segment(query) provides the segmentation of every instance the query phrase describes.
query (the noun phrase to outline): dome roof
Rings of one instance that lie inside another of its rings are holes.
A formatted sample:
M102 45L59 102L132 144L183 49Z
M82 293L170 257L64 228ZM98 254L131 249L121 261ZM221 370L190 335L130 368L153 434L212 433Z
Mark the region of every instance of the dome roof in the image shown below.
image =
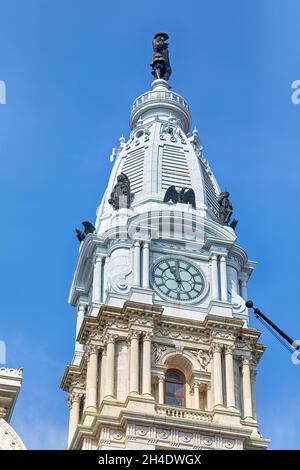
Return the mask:
M178 192L191 189L195 192L195 211L203 217L217 221L219 187L208 163L203 156L203 149L197 131L188 133L191 123L191 116L188 104L180 95L170 90L169 84L164 80L154 80L151 91L143 94L134 101L130 118L131 132L129 140L125 142L124 138L120 139L120 145L116 153L116 158L106 193L98 210L97 225L98 233L105 232L111 225L111 216L116 212L111 203L111 195L121 173L126 175L130 183L130 191L133 196L131 206L134 216L146 210L175 210L175 205L163 203L166 192L173 185Z

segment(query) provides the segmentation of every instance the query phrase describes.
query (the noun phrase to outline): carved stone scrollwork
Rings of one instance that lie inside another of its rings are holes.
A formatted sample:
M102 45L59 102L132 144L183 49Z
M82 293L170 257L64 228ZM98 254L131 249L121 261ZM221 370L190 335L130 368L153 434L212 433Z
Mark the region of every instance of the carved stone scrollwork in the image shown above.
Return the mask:
M234 341L236 339L236 335L233 333L229 331L225 330L218 330L212 332L212 337L214 338L218 338L218 339Z
M165 140L166 139L166 135L169 135L172 142L177 142L179 139L182 144L186 143L185 142L184 137L182 131L178 125L178 121L170 119L170 120L166 122L161 124L160 134L160 138L161 140Z
M224 447L228 449L233 449L234 445L234 441L229 439L228 439L224 441Z
M164 345L159 344L157 343L153 343L152 346L152 362L156 364L157 363L159 363L162 355L165 352L171 348L168 348Z
M208 365L210 361L209 353L207 351L201 350L198 353L197 357L198 359L202 370L207 371L208 367Z

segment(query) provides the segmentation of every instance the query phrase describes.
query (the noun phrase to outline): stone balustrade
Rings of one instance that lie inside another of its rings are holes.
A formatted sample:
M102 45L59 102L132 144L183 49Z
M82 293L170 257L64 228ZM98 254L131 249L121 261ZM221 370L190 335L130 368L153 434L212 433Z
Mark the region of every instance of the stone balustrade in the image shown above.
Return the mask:
M189 420L204 421L208 421L208 422L212 421L212 412L194 410L194 409L174 407L166 405L157 405L156 408L157 414L162 416L173 417L179 419Z

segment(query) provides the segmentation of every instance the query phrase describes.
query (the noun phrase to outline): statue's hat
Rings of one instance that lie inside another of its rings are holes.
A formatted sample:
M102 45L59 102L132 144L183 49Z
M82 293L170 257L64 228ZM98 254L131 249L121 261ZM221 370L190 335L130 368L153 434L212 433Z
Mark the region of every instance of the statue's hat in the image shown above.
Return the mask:
M154 39L159 36L163 36L166 41L169 37L167 33L163 32L159 32L155 34Z

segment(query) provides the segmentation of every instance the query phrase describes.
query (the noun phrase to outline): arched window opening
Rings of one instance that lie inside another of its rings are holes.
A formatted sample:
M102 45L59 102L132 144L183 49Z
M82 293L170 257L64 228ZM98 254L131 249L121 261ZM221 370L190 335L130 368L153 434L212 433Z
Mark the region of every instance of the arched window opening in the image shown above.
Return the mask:
M172 406L175 406L185 408L185 376L180 371L173 369L167 371L165 378L165 404Z

